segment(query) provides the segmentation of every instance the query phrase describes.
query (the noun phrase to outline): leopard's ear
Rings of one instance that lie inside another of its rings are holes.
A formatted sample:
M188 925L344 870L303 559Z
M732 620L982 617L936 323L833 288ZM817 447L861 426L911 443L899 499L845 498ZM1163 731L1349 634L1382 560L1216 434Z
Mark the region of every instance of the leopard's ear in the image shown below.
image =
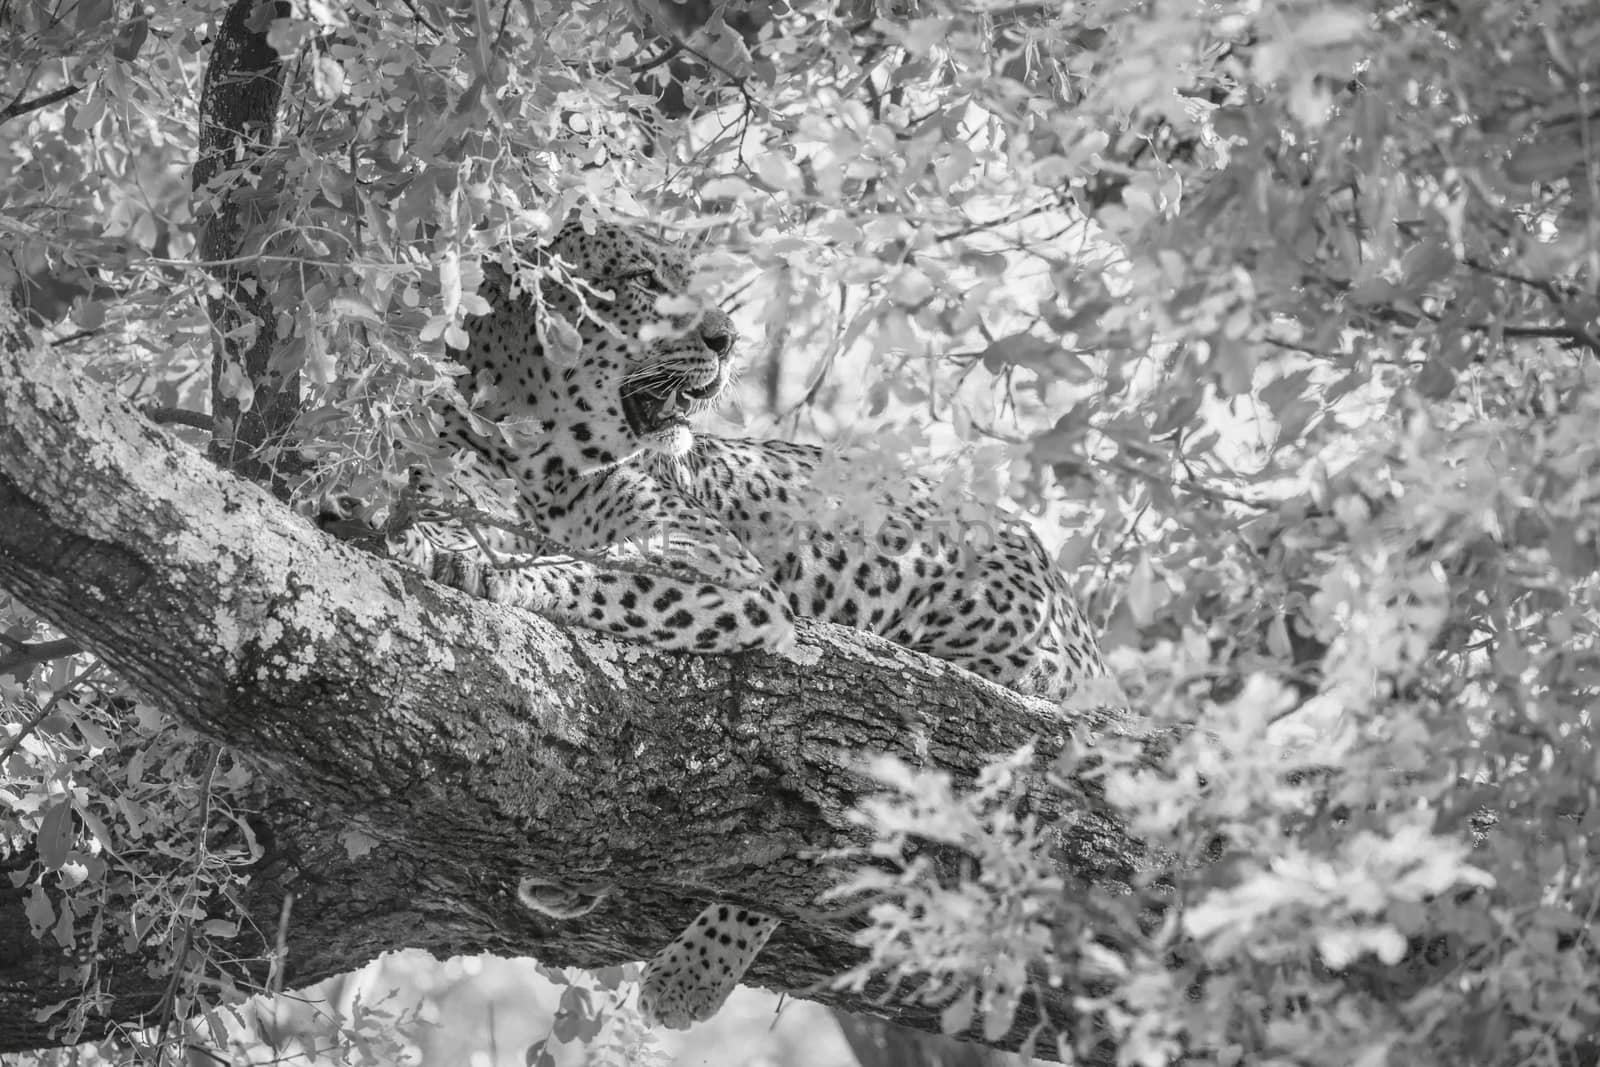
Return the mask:
M586 213L581 203L570 206L559 228L551 239L556 240L575 232L585 229L584 222Z
M547 231L538 238L540 252L546 252L564 240L579 236L592 229L593 220L591 215L589 227L585 225L585 214L580 206L573 206L568 210L564 219L554 231Z
M563 240L592 232L597 222L591 209L587 212L582 204L574 204L569 207L562 222L552 231L547 230L518 248L518 255L527 263L541 265L547 263L552 250Z

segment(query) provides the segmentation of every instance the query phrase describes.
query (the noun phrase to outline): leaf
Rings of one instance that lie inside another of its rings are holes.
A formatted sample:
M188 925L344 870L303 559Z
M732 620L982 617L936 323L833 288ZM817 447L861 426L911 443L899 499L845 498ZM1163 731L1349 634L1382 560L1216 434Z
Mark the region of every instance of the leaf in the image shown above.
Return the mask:
M1269 624L1266 637L1268 650L1273 656L1288 663L1292 654L1292 648L1284 617L1281 613L1273 617Z
M103 849L109 849L115 840L109 832L101 818L92 811L85 809L77 812L78 818L82 820L86 831L91 839Z
M984 1039L991 1043L998 1043L1010 1030L1014 1021L1018 998L1008 990L1002 990L989 997L983 1024Z
M1588 157L1587 148L1577 137L1543 136L1516 150L1505 166L1506 175L1514 181L1528 183L1558 181L1573 172L1580 172Z
M264 850L259 843L248 820L241 815L235 814L232 818L244 839L251 863L259 861L264 854Z
M459 305L462 291L462 276L460 260L454 250L447 250L441 256L436 266L439 285L441 306L446 316L453 315Z
M51 928L56 922L54 909L43 886L37 882L31 887L25 907L31 930L35 937L42 937L45 931Z
M1434 353L1413 380L1413 388L1424 397L1437 400L1446 398L1453 392L1457 377L1456 372L1439 353Z
M326 101L332 101L345 94L347 87L347 80L342 66L335 58L323 52L317 56L314 62L312 72L312 82L314 91L319 98Z
M65 863L73 840L72 805L67 801L63 800L48 809L42 818L37 838L37 847L41 863L46 870L57 870Z
M1364 12L1349 7L1324 9L1306 16L1294 26L1294 36L1301 43L1308 46L1329 47L1355 41L1367 33L1370 25L1369 18Z
M224 365L218 379L217 390L221 396L233 399L238 403L241 414L249 411L253 404L254 385L237 361L229 360Z
M71 120L72 128L78 130L88 130L98 124L104 113L104 94L97 92L87 101L77 108Z
M61 907L54 927L51 933L56 942L64 948L71 949L75 942L74 923L75 917L72 907L71 898L63 898Z
M702 24L701 32L706 42L705 46L707 53L714 63L731 77L739 78L749 73L752 57L740 34L726 24L721 8L717 8L714 15Z
M540 317L536 327L546 358L552 365L563 368L576 366L582 351L583 344L581 336L576 328L563 317L553 314Z
M1204 397L1203 391L1191 390L1175 397L1157 417L1150 430L1150 437L1157 438L1189 426L1198 412Z
M90 870L87 864L83 862L81 855L76 854L77 858L71 859L60 868L58 875L60 888L69 891L84 883L90 875Z
M324 332L314 322L309 325L305 335L304 358L304 372L309 380L320 385L330 385L338 381L338 360L328 346Z
M777 191L800 191L803 187L803 177L798 166L779 151L774 150L765 153L757 158L754 167L757 176L765 183Z
M700 191L702 198L710 200L725 199L737 201L755 195L757 190L748 182L738 176L722 175L713 178L702 184Z
M1019 332L995 340L985 350L982 357L986 369L995 374L1002 373L1009 365L1024 368L1075 382L1087 381L1093 377L1093 372L1080 358L1065 350L1059 341L1038 337L1028 332Z
M430 317L419 332L419 339L425 342L430 342L441 337L452 323L448 315L436 315Z
M79 0L76 10L75 28L81 34L96 30L115 17L115 0Z
M235 921L218 919L208 919L202 925L202 931L208 936L223 939L235 938L239 931L239 923Z
M113 743L104 730L92 720L87 718L77 718L75 723L80 733L83 737L92 754L111 748Z
M1402 269L1406 286L1416 294L1434 282L1449 275L1455 269L1457 262L1455 255L1447 245L1437 241L1427 241L1409 250L1402 261Z
M1142 554L1129 579L1126 597L1129 609L1136 623L1146 625L1153 621L1157 611L1167 600L1167 587L1155 574L1148 556Z
M340 837L340 842L344 847L350 860L359 860L368 853L379 843L378 839L359 830L353 828L345 831Z
M130 799L124 794L118 794L115 798L115 803L124 820L128 825L132 834L136 836L141 835L148 818L148 813L143 806Z
M943 1034L955 1036L966 1032L971 1026L975 1012L976 994L975 988L969 987L966 991L942 1010L940 1017L940 1027Z
M1016 1060L1023 1064L1030 1064L1033 1060L1038 1039L1045 1029L1047 1024L1042 1022L1032 1028L1016 1051Z
M148 37L149 29L149 21L143 14L123 22L113 39L113 55L118 61L129 62L135 60Z
M73 316L75 322L82 330L97 330L105 322L105 305L99 301L89 300L78 306Z

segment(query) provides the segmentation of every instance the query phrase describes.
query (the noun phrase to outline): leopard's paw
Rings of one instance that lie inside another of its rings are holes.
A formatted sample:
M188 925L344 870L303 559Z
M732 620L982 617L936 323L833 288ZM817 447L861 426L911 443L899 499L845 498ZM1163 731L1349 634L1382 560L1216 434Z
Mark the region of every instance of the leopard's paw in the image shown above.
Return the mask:
M693 923L649 963L641 980L639 1007L649 1022L672 1029L685 1029L692 1023L709 1019L723 1004L780 923L776 918L731 905L717 904L706 908Z

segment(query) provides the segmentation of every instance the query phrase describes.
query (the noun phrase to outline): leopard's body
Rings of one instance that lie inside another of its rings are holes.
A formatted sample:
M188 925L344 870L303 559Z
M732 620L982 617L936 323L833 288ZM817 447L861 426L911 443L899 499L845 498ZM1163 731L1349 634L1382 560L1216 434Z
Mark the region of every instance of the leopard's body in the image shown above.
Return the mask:
M414 526L394 549L433 574L498 601L527 608L559 621L674 650L721 654L787 645L797 615L871 631L1027 694L1059 698L1077 681L1106 674L1097 645L1062 577L1030 529L1011 523L974 530L943 522L927 484L914 480L880 511L879 529L867 531L804 525L827 510L828 487L814 484L821 450L784 442L723 438L691 431L687 415L712 403L728 384L736 333L728 316L689 297L687 260L674 247L632 227L569 224L548 247L522 249L506 268L533 266L537 280L491 267L483 291L491 311L468 319L463 388L474 417L448 412L444 440L472 457L460 481L468 499L542 533L545 543L495 527L467 532L448 522ZM714 904L648 967L641 1000L648 1014L675 1027L713 1014L777 924L770 916ZM656 569L620 569L585 555L630 547ZM552 544L575 558L535 567L496 567L495 556L550 555Z

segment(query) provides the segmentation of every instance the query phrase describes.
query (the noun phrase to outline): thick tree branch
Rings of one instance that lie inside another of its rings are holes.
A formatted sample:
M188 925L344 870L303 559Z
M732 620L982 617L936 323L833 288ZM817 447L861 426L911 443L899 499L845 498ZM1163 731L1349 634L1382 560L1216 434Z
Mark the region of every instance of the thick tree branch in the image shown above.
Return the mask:
M814 898L833 878L813 854L860 839L847 814L866 786L855 770L860 754L886 750L967 776L990 755L1041 737L1046 752L1061 740L1058 713L940 663L840 627L805 627L798 656L685 657L614 642L451 592L325 536L256 487L225 474L49 355L14 349L0 357L0 583L181 720L270 770L262 803L274 847L249 902L258 915L276 916L285 889L313 895L291 922L288 982L304 985L406 944L441 952L530 952L553 964L605 965L650 956L710 897L754 903L789 920L751 976L756 982L803 995L854 960L849 921L818 915ZM1123 878L1139 855L1089 793L1050 799L1062 808L1062 861L1083 879ZM12 978L50 973L54 954L28 937L17 899L0 898L0 940L22 955L0 979L0 1017L16 1019L0 1050L43 1043ZM604 907L574 923L546 923L514 904L516 881L528 872L573 872L616 889ZM349 826L380 842L376 854L354 861L328 835ZM112 1013L125 1022L149 1006L147 985L134 978ZM894 1009L896 1022L927 1028L937 1023L926 1009ZM867 1008L859 997L822 991L817 998L851 1011ZM1070 1019L1070 996L1048 1006L1053 1018Z

